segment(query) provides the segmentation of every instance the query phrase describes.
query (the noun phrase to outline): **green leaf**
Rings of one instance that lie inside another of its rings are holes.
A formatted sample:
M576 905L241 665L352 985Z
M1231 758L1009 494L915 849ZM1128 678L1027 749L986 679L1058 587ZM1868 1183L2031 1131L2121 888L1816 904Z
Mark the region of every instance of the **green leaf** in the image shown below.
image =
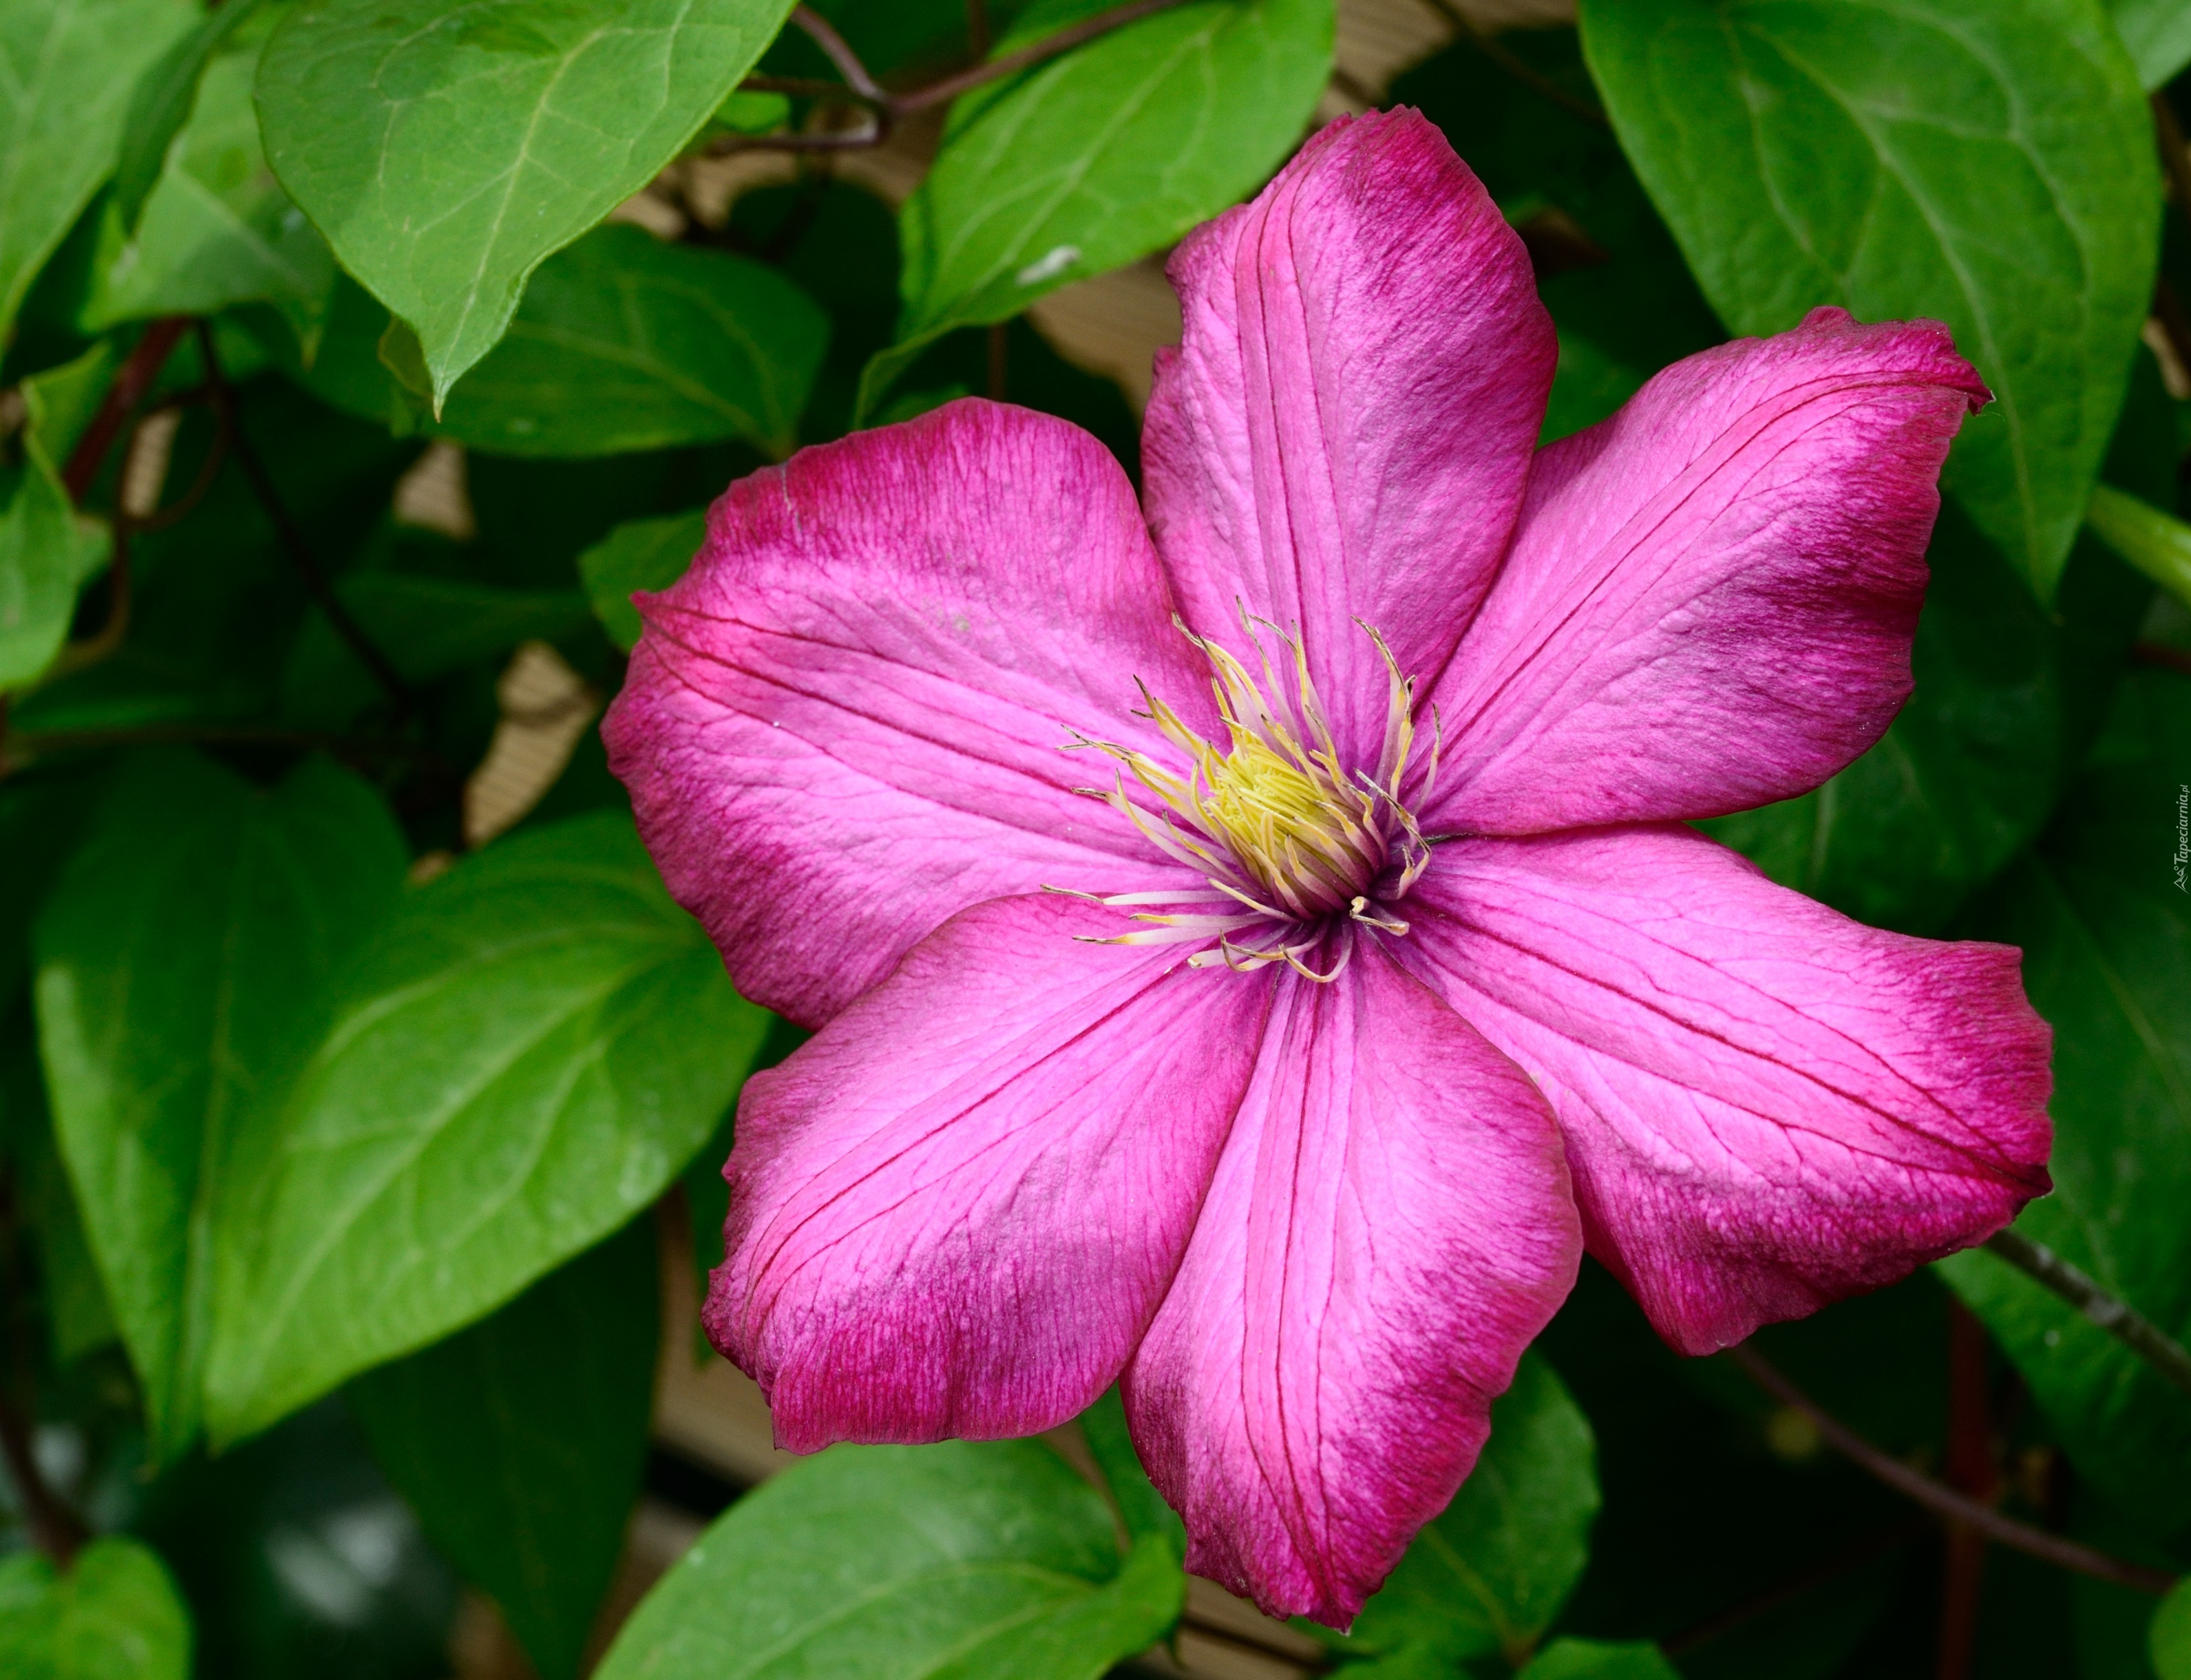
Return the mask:
M1181 1609L1185 1582L1168 1540L1150 1536L1120 1560L1110 1513L1098 1494L1038 1442L1016 1441L915 1447L835 1447L790 1467L734 1505L654 1589L629 1621L596 1673L600 1680L781 1680L822 1675L841 1680L1093 1680L1165 1635Z
M1382 1589L1367 1603L1352 1631L1352 1643L1375 1652L1422 1646L1455 1661L1499 1652L1518 1666L1556 1615L1588 1563L1590 1531L1600 1506L1592 1432L1551 1366L1533 1353L1523 1358L1511 1389L1494 1404L1490 1438L1475 1469L1445 1512L1421 1531Z
M729 1193L723 1170L733 1144L736 1101L728 1105L718 1128L680 1175L692 1247L696 1289L704 1300L711 1271L725 1258ZM782 1017L771 1017L760 1049L749 1065L746 1077L780 1064L812 1034ZM603 761L600 773L613 783ZM705 1350L704 1339L696 1338L696 1346ZM712 1350L703 1353L703 1358L713 1358ZM598 747L598 732L592 738Z
M149 751L124 766L37 920L35 931L38 1031L56 1129L101 1274L144 1391L155 1458L174 1457L197 1431L199 1378L209 1332L215 1208L245 1111L307 1046L322 979L371 931L400 883L407 853L392 818L373 789L324 760L309 760L276 790L261 790L194 753Z
M457 579L389 571L360 571L342 578L334 592L368 639L384 652L406 682L424 683L482 662L500 658L529 639L555 641L585 625L589 614L585 598L575 591L516 589ZM292 648L284 677L282 715L286 723L305 728L341 729L383 694L375 679L322 611L313 610Z
M2150 1654L2158 1680L2191 1680L2191 1580L2181 1580L2154 1615L2148 1635Z
M22 388L26 410L20 464L0 469L0 693L37 677L51 664L66 637L79 587L99 567L107 550L103 526L77 513L46 443L48 430L43 381L26 381ZM65 397L75 396L83 382L71 375L103 363L103 352L96 347L53 379L51 386Z
M287 20L269 45L257 86L267 150L276 172L353 274L418 334L436 403L503 336L533 270L642 187L697 134L749 67L790 10L786 0L491 0L453 9L442 0L311 0Z
M1187 1545L1184 1524L1149 1479L1134 1449L1120 1392L1115 1387L1107 1392L1079 1420L1084 1436L1101 1472L1129 1538L1137 1540L1148 1535L1169 1540L1177 1557L1184 1558Z
M628 521L616 527L606 538L582 553L578 562L594 612L613 641L628 653L636 644L643 626L630 597L634 592L663 590L682 576L705 538L707 512L703 508L689 513Z
M26 400L27 429L50 464L64 463L101 405L122 358L122 347L114 339L100 339L74 360L24 379L21 388Z
M171 45L139 78L128 110L113 179L114 208L124 228L134 228L145 202L162 174L172 141L188 121L207 65L243 23L256 13L261 0L225 0Z
M1756 861L1776 880L1869 923L1927 935L1943 929L1970 892L2003 868L2040 830L2058 794L2071 746L2065 719L2061 636L1999 551L1951 501L1944 504L1927 557L1932 572L1912 651L1913 697L1880 742L1814 793L1698 825Z
M119 1332L90 1252L77 1202L59 1151L38 1068L34 1034L27 1013L12 1016L0 1032L0 1131L14 1163L20 1208L36 1244L43 1303L57 1362L65 1364L117 1339Z
M1611 1643L1565 1637L1551 1645L1522 1671L1517 1680L1679 1680L1679 1674L1655 1644L1647 1642Z
M105 784L98 769L13 773L0 782L0 879L8 881L9 891L0 897L0 1013L14 1003L18 985L27 982L30 958L30 929L53 883L56 880Z
M2191 605L2191 526L2134 497L2104 484L2096 487L2087 517L2091 531L2116 554L2187 603Z
M2135 64L2142 84L2148 90L2160 89L2191 61L2191 8L2180 0L2109 0L2108 11Z
M0 342L4 340L33 279L113 168L134 80L145 65L191 26L196 10L185 0L12 0L0 10Z
M711 1131L764 1034L769 1015L737 998L707 937L669 898L626 817L601 814L528 830L476 854L406 898L338 990L333 1027L282 1102L249 1135L249 1168L217 1232L219 1307L207 1386L209 1428L224 1442L259 1429L361 1370L422 1347L495 1309L544 1273L612 1233L656 1196Z
M1210 0L1175 9L1104 36L1000 85L977 90L954 103L942 151L901 213L903 308L896 345L877 357L862 382L862 409L870 409L927 343L953 327L1005 321L1057 287L1125 265L1164 247L1258 187L1298 142L1330 74L1334 26L1332 0ZM1104 8L1089 0L1032 7L997 48L1006 53Z
M118 197L108 201L94 263L94 283L81 317L85 330L97 333L126 321L170 314L209 314L251 301L272 303L307 351L315 345L330 300L336 266L326 243L281 189L263 155L252 91L263 42L214 56L205 67L187 122L174 137L138 221L126 220ZM208 22L222 22L230 8L225 4Z
M734 91L710 118L710 127L739 135L761 135L787 128L793 111L787 95L766 92Z
M1950 498L1943 505L1926 557L1932 573L1911 656L1915 692L1882 741L1813 794L1699 825L1749 855L1777 880L1873 924L1924 935L1942 931L1966 899L2036 838L2097 728L2151 590L2089 535L2074 549L2054 612L2042 611L1999 550ZM2141 354L2107 467L2110 479L2149 496L2173 494L2175 414L2151 357Z
M1818 304L1842 304L1864 320L1924 316L1944 321L1996 395L1996 406L1967 424L1949 464L1947 480L2043 600L2050 601L2103 459L2153 288L2160 197L2150 115L2126 54L2095 0L1674 0L1651 5L1583 0L1584 46L1621 141L1722 317L1741 334L1784 331Z
M352 1381L344 1395L382 1469L417 1512L430 1540L471 1580L494 1597L543 1680L574 1680L599 1603L615 1571L646 1459L658 1327L658 1251L652 1222L643 1217L604 1244L549 1274L492 1316L457 1335Z
M39 1553L20 1553L0 1563L0 1671L13 1680L188 1680L191 1639L189 1615L163 1563L148 1547L125 1537L107 1537L94 1541L78 1554L68 1573L58 1576L50 1563Z
M2025 988L2054 1030L2053 1194L2026 1207L2015 1228L2062 1256L2180 1340L2191 1333L2191 931L2180 790L2191 782L2191 685L2174 675L2145 670L2127 679L2089 776L2073 792L2042 846L2007 874L1972 913L1970 931L2022 947ZM2042 1287L1986 1251L1955 1255L1940 1267L2015 1362L2080 1468L2126 1515L2163 1534L2177 1528L2191 1500L2191 1401L2143 1366L2128 1349Z
M506 334L447 401L437 431L479 448L521 456L583 458L739 438L780 456L788 453L828 339L828 318L798 287L769 265L728 253L663 242L637 226L616 225L599 229L540 266Z

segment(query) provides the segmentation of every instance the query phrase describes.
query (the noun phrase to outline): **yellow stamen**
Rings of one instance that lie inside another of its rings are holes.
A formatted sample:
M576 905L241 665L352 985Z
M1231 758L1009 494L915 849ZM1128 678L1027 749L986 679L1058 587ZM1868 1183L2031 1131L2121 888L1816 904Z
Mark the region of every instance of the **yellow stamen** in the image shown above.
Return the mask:
M1162 700L1142 690L1147 716L1184 760L1183 770L1169 770L1143 753L1110 743L1077 738L1073 745L1102 751L1124 767L1113 789L1100 794L1159 850L1204 874L1210 887L1238 904L1216 915L1137 916L1159 926L1119 938L1135 943L1214 934L1217 943L1189 960L1243 970L1283 961L1309 978L1328 982L1345 968L1357 928L1403 937L1408 928L1384 903L1404 895L1428 862L1428 847L1401 795L1414 742L1413 689L1380 635L1364 624L1390 672L1387 722L1376 770L1347 772L1324 717L1299 638L1263 624L1292 657L1285 683L1254 624L1243 623L1259 654L1260 678L1225 647L1181 628L1212 665L1214 697L1226 736L1222 745L1201 737ZM1337 924L1335 966L1321 974L1300 960L1321 939L1299 937L1301 926L1330 918ZM1128 795L1124 772L1158 801L1152 811ZM1262 924L1272 930L1266 943L1241 943L1235 933ZM1437 729L1420 797L1437 772ZM1141 894L1105 902L1159 903L1159 895Z

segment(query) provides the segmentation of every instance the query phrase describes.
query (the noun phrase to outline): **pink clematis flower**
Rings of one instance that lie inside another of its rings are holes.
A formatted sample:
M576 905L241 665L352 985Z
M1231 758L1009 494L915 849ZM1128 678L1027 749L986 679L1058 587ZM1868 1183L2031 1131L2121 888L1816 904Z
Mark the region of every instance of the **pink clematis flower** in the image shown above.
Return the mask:
M1875 741L1904 700L1943 455L1986 390L1935 323L1860 325L1830 309L1774 339L1732 343L1666 369L1604 424L1534 451L1556 348L1522 248L1478 183L1420 116L1400 111L1326 128L1258 199L1198 231L1173 259L1185 342L1161 356L1145 435L1146 513L1104 448L1056 419L974 400L805 453L731 487L690 574L658 597L605 732L656 861L748 995L822 1032L781 1068L749 1081L737 1118L726 1249L705 1310L710 1337L765 1389L782 1444L1020 1436L1069 1420L1119 1379L1143 1461L1188 1526L1191 1565L1280 1613L1346 1623L1471 1468L1518 1357L1568 1292L1585 1245L1621 1278L1676 1348L1708 1352L1985 1237L2046 1186L2048 1032L2023 997L2015 950L1879 932L1797 896L1683 823L1811 789Z

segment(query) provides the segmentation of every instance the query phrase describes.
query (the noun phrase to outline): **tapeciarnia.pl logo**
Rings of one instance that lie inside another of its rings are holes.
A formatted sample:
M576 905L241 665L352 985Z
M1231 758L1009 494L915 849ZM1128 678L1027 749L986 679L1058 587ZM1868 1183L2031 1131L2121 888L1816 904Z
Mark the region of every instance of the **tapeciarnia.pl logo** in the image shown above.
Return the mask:
M2191 783L2179 784L2177 816L2177 846L2173 859L2174 869L2174 882L2179 891L2191 892L2191 886L2187 886L2187 868L2191 868Z

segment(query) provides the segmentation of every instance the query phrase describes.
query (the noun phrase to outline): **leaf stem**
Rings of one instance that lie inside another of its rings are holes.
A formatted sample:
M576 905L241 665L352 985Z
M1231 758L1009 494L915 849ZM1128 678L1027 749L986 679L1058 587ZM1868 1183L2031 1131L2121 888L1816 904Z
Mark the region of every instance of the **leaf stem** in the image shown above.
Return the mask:
M236 412L234 393L221 367L209 324L200 320L197 329L210 397L228 437L229 450L275 529L280 543L330 624L393 703L399 719L409 713L416 697L384 652L373 641L340 600L313 554L308 539L286 506Z
M2094 535L2124 561L2186 602L2191 602L2191 526L2133 496L2103 483L2095 486L2085 521Z
M2191 1395L2191 1352L2129 1305L2107 1293L2073 1263L2012 1229L1999 1232L1983 1245L2077 1308L2086 1318L2120 1341L2171 1385Z
M862 60L836 28L808 5L800 3L791 13L791 20L807 34L829 59L855 94L868 102L887 106L890 96L868 72Z
M2168 670L2180 675L2191 676L2191 655L2165 644L2141 641L2132 644L2131 657L2133 663L2155 669Z
M1130 0L1129 3L1119 5L996 60L974 66L891 100L893 115L906 116L948 101L972 88L1017 73L1113 31L1183 3L1187 0Z
M1968 1497L1893 1458L1827 1413L1753 1347L1745 1342L1727 1350L1728 1355L1765 1391L1807 1419L1828 1444L1878 1480L1938 1515L1966 1524L1993 1540L2065 1569L2161 1597L2174 1588L2177 1578L2165 1572L2114 1557L2003 1515L1991 1506Z

